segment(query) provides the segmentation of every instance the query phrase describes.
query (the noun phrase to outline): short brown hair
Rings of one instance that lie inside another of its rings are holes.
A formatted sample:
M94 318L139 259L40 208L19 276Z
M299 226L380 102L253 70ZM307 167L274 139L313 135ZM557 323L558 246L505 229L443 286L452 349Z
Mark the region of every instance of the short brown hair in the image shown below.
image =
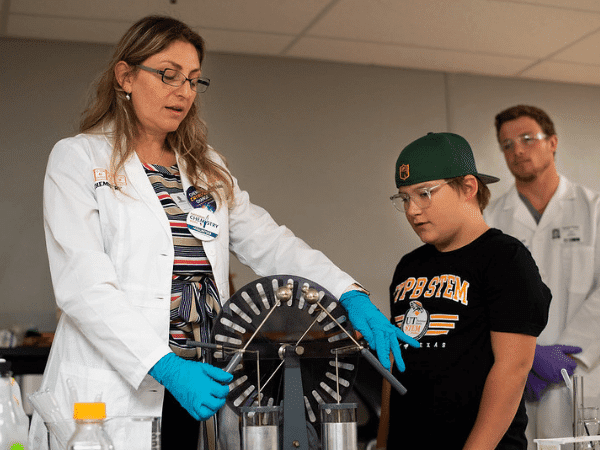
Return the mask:
M536 121L546 135L551 136L556 134L553 122L552 121L546 112L539 108L527 105L516 105L505 110L497 114L495 118L495 124L498 141L499 139L499 133L501 128L504 123L524 116L529 117Z
M486 208L490 201L491 193L489 189L486 184L481 181L478 177L476 177L478 185L477 199L479 207L481 212ZM464 180L467 175L463 176L452 178L448 180L450 182L447 184L457 191L459 191L463 188L464 184Z

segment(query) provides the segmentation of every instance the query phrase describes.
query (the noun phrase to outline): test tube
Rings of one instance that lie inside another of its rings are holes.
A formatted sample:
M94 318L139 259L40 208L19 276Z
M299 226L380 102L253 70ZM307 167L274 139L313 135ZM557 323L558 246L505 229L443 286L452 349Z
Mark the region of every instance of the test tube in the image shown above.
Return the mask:
M573 375L573 397L572 401L573 411L573 435L574 437L582 435L579 429L580 416L579 418L579 412L584 406L583 381L583 377L580 375Z

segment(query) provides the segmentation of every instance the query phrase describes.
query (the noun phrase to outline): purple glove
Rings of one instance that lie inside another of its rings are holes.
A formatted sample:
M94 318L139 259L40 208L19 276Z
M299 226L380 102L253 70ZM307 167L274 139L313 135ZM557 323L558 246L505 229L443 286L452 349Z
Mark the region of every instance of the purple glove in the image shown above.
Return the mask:
M564 382L561 372L561 368L565 368L571 377L577 364L572 358L567 355L572 354L577 354L583 350L579 347L564 345L556 345L544 346L536 345L535 355L532 370L538 378L551 383L559 383Z
M524 393L525 399L530 402L539 401L543 394L543 390L549 385L549 382L543 380L538 377L530 370L527 380Z

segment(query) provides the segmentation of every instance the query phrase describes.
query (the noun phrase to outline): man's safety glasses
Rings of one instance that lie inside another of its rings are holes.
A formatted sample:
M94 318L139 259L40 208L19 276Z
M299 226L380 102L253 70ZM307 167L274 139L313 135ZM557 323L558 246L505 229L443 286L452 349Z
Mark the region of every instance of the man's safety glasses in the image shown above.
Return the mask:
M530 134L525 134L518 136L515 140L509 139L504 140L500 143L500 147L502 151L510 151L514 150L517 141L521 146L528 148L532 146L539 141L544 139L548 136L541 132L534 135Z

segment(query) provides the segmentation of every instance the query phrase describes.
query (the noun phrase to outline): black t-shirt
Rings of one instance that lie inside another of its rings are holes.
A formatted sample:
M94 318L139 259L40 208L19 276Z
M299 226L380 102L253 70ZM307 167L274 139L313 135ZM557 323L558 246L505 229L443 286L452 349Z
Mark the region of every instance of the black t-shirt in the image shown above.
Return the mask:
M404 396L392 392L389 443L392 449L406 442L409 436L429 448L441 439L444 449L461 449L474 424L486 379L494 360L491 344L491 331L515 333L538 336L546 325L551 295L546 285L542 281L537 267L528 250L517 240L496 229L490 229L473 242L455 251L439 252L433 245L425 245L404 256L396 268L390 290L392 322L421 343L421 349L403 346L403 358L406 365L405 373L394 372L408 391ZM509 430L498 448L507 449L527 448L524 433L527 420L523 400ZM421 439L432 439L430 447Z

